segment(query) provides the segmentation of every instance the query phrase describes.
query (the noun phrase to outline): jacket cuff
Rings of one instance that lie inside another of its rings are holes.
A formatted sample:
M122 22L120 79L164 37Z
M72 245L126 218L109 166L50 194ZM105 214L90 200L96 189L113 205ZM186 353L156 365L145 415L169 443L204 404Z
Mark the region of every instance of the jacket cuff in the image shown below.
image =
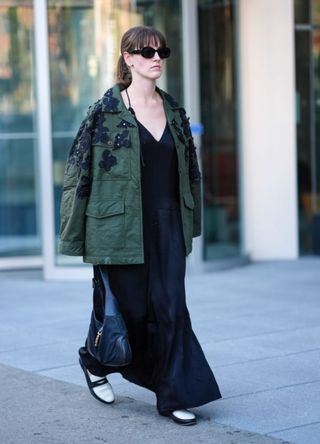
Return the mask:
M65 255L76 256L82 256L84 253L84 241L60 241L59 243L58 252Z
M202 229L201 225L201 221L198 223L194 223L193 229L193 233L192 237L197 237L201 235Z

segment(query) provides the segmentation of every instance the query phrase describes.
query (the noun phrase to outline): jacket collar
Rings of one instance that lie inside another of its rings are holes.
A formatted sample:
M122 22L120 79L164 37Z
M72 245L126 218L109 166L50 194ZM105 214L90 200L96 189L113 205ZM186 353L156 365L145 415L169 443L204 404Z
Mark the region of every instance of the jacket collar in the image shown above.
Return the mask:
M121 112L123 110L124 104L120 93L121 91L120 86L121 85L117 84L113 87L108 89L105 93L101 100L102 100L102 111L104 112L115 113Z

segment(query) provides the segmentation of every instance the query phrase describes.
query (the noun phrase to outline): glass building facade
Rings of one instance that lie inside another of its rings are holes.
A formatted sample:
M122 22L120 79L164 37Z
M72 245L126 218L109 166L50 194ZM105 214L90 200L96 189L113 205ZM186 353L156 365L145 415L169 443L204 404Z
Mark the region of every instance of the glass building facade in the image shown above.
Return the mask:
M131 26L142 24L154 26L164 32L173 55L167 62L166 70L158 85L173 95L187 108L198 148L203 178L203 235L195 241L193 264L215 264L246 260L248 255L242 228L245 209L241 192L242 171L241 162L241 146L239 72L240 55L238 46L241 30L239 26L239 6L243 0L138 1L120 0L2 0L0 6L0 170L0 269L21 266L44 266L47 277L62 277L86 266L81 263L81 258L62 256L57 253L59 226L59 209L65 161L74 136L89 106L100 97L114 82L121 35ZM291 30L295 30L298 179L300 254L320 254L317 249L320 207L319 193L320 181L319 167L320 101L320 0L295 0L295 19Z

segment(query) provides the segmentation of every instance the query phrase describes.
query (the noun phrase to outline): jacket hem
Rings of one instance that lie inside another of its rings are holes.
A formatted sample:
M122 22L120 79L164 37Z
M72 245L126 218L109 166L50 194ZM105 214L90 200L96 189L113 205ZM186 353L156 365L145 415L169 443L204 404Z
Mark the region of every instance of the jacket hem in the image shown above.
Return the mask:
M84 242L82 241L60 241L58 248L58 252L64 255L73 256L82 256L84 252Z
M116 256L112 255L112 256L103 257L99 256L84 256L83 258L83 262L86 263L90 263L95 265L99 264L103 264L108 265L106 264L115 265L122 265L139 264L143 264L144 262L144 258L143 256L139 256L125 257L124 255L120 256Z

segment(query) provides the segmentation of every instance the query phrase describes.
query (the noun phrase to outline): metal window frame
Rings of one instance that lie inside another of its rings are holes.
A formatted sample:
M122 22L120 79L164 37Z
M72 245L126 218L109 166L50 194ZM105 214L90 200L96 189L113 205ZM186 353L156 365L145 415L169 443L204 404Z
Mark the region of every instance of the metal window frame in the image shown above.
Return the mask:
M34 0L35 42L35 62L37 115L38 143L39 173L40 178L39 182L40 186L40 207L41 233L43 253L43 275L45 279L76 279L85 278L90 276L90 268L85 266L65 267L56 265L56 253L55 249L56 241L55 237L54 212L53 173L52 138L51 111L50 78L49 52L48 43L48 21L47 4L46 0Z
M198 40L199 36L198 29L198 4L197 0L189 0L188 2L182 1L182 39L183 61L183 75L184 97L184 105L192 123L200 122L201 118L200 105L200 88L199 65L199 44ZM193 239L193 251L187 262L187 271L191 273L203 271L203 234L201 236ZM198 157L201 168L201 139L199 135L194 136L196 146L198 147Z
M1 257L0 260L0 270L27 269L42 268L43 266L43 258L40 256L16 256L14 257Z

